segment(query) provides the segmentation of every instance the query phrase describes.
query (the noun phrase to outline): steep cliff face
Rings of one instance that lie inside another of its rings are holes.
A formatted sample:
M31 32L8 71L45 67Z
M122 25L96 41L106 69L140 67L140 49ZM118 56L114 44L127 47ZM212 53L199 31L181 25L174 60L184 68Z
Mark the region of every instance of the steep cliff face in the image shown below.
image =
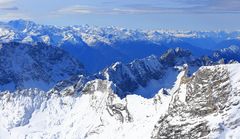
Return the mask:
M239 65L227 65L229 66L219 65L221 66L207 67L203 67L198 70L192 77L188 78L182 78L180 87L172 95L172 99L169 106L168 111L165 115L161 117L157 124L155 126L153 133L152 138L183 138L181 139L190 138L238 138L239 135L234 135L234 132L239 131L238 126L239 122L236 120L238 119L237 112L240 107L238 104L240 100L239 95L240 90L236 85L240 83L240 76L236 74L240 70Z

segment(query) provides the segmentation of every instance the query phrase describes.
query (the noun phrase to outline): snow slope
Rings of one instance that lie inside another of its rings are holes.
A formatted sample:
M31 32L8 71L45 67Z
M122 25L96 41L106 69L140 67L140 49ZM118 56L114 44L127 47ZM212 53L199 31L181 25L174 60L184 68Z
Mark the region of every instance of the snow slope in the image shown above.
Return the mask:
M74 139L85 138L125 138L140 137L150 138L153 127L159 116L166 111L168 102L170 101L170 96L158 95L154 98L150 99L146 99L135 95L129 96L122 100L113 93L109 85L111 85L110 82L97 80L89 83L94 92L87 92L80 96L61 96L54 94L48 96L43 92L34 93L32 90L19 92L15 94L4 94L1 98L1 110L0 129L4 129L0 138L4 138L7 137L11 139L34 138L34 139L41 138L70 138ZM9 100L6 99L7 96L11 96ZM21 93L25 95L20 96Z
M202 67L190 77L186 77L187 71L187 67L183 69L178 76L174 86L169 90L167 95L162 89L152 98L148 99L135 95L129 95L125 98L121 99L115 94L116 86L109 81L96 79L88 82L80 93L76 92L72 94L62 94L57 91L44 92L34 89L19 91L12 93L6 92L2 92L0 96L0 138L20 139L24 138L29 139L36 139L40 138L53 139L57 139L70 138L74 139L85 138L107 138L112 139L121 138L141 138L145 139L152 138L226 138L239 138L239 115L240 87L239 89L240 78L239 74L240 68L240 64L233 64L231 65L222 65L206 67Z

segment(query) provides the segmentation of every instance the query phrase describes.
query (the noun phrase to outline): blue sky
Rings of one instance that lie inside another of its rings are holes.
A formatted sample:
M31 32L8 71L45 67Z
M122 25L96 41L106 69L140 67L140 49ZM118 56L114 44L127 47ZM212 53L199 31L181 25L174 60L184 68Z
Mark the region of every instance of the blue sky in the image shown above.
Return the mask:
M85 24L103 26L111 25L132 28L136 28L151 29L156 28L186 30L216 30L220 29L235 30L240 30L240 0L125 0L127 1L119 0L63 0L65 1L57 0L0 0L0 20L10 20L22 18L35 21L36 22L44 24L65 25L80 25Z

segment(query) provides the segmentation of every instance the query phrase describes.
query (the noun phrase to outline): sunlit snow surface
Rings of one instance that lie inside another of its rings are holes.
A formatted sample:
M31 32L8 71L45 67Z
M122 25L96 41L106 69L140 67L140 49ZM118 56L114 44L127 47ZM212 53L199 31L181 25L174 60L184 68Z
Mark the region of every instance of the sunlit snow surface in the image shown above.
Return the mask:
M95 88L94 92L85 93L80 96L61 96L57 94L51 94L32 89L9 94L6 92L0 95L0 139L38 139L42 138L47 139L79 139L83 138L96 139L102 138L103 139L124 139L122 138L130 139L141 138L146 139L151 138L151 134L155 125L161 116L166 113L172 96L176 90L185 88L179 88L181 83L181 78L186 74L183 70L178 76L176 81L169 93L171 95L164 95L161 89L155 97L148 99L135 95L130 95L121 100L118 96L113 93L111 87L111 83L107 81L103 81L99 80L91 81L93 88ZM233 91L240 91L240 67L239 63L234 65L221 65L229 70L229 73ZM218 137L227 138L239 138L240 127L236 127L235 129L227 129ZM210 115L205 117L209 122L210 126L215 126L220 121L224 120L220 114L217 116ZM227 112L228 115L232 117L232 121L239 117L239 109L236 107ZM128 111L122 109L119 114L109 110L109 106L118 106L123 106ZM239 97L232 96L232 100L239 101ZM100 83L107 87L102 91L100 84ZM185 99L183 92L181 99ZM127 120L128 116L132 117ZM211 69L215 67L207 67Z
M125 138L142 137L149 138L152 130L160 115L166 111L168 102L170 101L170 96L166 96L159 94L163 102L154 103L154 99L145 99L139 96L134 95L128 96L125 100L121 100L117 96L113 103L126 104L127 100L127 107L129 112L133 118L133 122L122 122L109 115L108 111L106 109L107 97L109 92L105 92L95 91L94 94L95 100L93 100L92 95L87 94L80 97L74 97L70 96L66 97L60 97L56 95L52 95L48 100L44 93L45 92L37 92L26 96L20 95L13 97L9 100L7 98L9 94L5 94L0 101L1 105L0 107L1 111L0 128L1 129L0 138L42 138L71 138L76 139L85 137L89 131L102 133L100 134L94 133L88 137L90 138ZM97 109L92 108L92 105L96 105Z

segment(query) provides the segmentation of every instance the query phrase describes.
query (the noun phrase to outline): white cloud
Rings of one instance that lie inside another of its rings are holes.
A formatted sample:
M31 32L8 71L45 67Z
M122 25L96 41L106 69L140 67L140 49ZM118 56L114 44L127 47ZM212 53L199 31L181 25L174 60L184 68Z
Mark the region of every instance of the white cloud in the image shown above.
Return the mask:
M74 13L82 14L86 14L93 13L95 9L95 8L87 6L75 5L73 6L60 9L55 13L57 13L62 14L60 13L65 14L76 14Z
M140 13L150 13L154 11L151 11L143 9L135 9L125 8L127 9L123 8L115 8L111 10L113 11L112 12L120 14L129 14L133 13L131 14Z
M22 19L29 19L31 18L26 15L22 13L3 13L5 14L0 14L0 19L3 20L7 20Z
M155 13L166 12L166 10L164 9L159 9L141 8L109 8L95 7L87 6L77 5L73 5L75 6L66 7L58 10L52 13L55 15L68 14L130 14L151 13Z
M19 12L19 8L15 6L16 0L0 0L0 19L3 20L7 20L22 19L30 19L30 17L23 13L22 14L20 10Z
M0 10L9 11L13 11L18 10L18 7L17 7L13 5L15 1L16 0L0 0Z
M16 1L14 0L0 0L0 7L8 6L14 3Z
M144 14L159 13L169 13L184 12L180 10L182 9L177 9L161 8L115 8L111 10L113 11L111 12L118 14Z
M162 5L158 3L154 4L150 3L151 4L138 4L134 3L126 5L108 5L108 7L100 6L99 7L87 5L75 5L68 7L63 8L53 12L55 15L72 14L146 14L159 13L157 14L166 13L185 13L183 14L192 13L204 14L213 13L240 13L240 1L236 0L213 0L210 2L207 0L201 0L203 1L195 0L169 0L169 2L165 1L165 4Z

